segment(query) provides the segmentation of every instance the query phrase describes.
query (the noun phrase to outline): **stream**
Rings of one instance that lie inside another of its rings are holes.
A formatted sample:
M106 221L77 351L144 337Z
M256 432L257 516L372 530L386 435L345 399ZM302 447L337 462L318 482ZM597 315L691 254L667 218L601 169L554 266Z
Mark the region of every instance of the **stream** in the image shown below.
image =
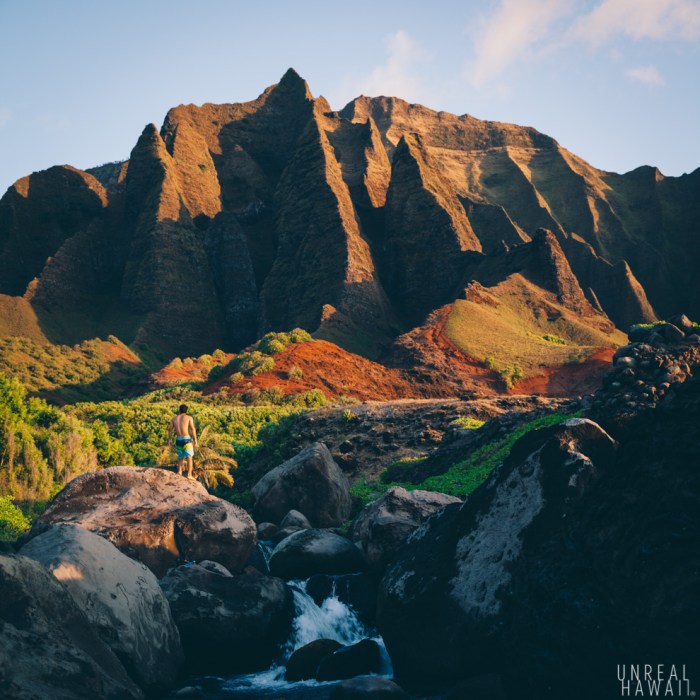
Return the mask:
M187 696L174 694L170 697L195 697L219 700L234 698L283 698L287 700L323 700L329 697L331 691L340 681L323 682L312 680L289 682L284 679L286 663L294 651L317 639L333 639L344 645L352 645L364 639L372 639L379 644L382 654L381 676L391 678L393 674L391 662L382 639L375 630L367 628L362 622L353 608L340 600L336 593L334 584L331 594L319 606L307 591L308 580L293 580L288 582L294 597L295 614L289 639L281 648L279 657L269 669L255 673L236 675L227 677L199 676L191 677L185 685L202 688L202 694ZM257 547L267 562L272 550L271 542L260 542Z

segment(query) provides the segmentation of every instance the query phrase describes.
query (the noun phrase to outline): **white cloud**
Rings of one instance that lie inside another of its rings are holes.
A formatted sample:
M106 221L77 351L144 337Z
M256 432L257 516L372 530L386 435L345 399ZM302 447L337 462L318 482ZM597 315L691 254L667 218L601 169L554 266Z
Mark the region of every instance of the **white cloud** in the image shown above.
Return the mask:
M665 84L665 81L663 77L655 67L651 65L641 66L629 69L625 73L630 79L651 86L661 86Z
M644 39L659 40L692 40L700 38L700 3L696 0L603 0L590 13L579 18L573 25L569 34L570 38L583 40L594 45L603 44L617 35L622 35L638 40Z
M3 128L10 120L12 116L12 113L10 109L5 107L0 107L0 128Z
M503 74L510 65L533 55L539 48L539 44L549 36L555 23L571 12L571 0L501 0L500 6L495 13L488 17L483 18L476 29L478 33L475 45L476 54L473 62L468 69L470 81L475 87L479 87Z
M356 82L354 86L355 91L370 96L384 95L416 100L424 95L424 87L420 77L421 68L431 60L431 55L417 42L403 30L399 30L385 38L387 58L385 62L374 68L368 76Z

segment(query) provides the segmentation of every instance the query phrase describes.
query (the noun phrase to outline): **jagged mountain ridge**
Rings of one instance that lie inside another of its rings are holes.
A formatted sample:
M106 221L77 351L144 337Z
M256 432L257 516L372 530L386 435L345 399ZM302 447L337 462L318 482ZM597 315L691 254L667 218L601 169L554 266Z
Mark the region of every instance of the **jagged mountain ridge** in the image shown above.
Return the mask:
M18 180L0 201L0 262L6 272L0 280L0 294L23 298L0 308L28 305L49 337L72 342L110 331L127 341L155 347L167 355L193 355L219 347L239 349L267 330L301 326L347 345L376 353L376 346L424 322L430 312L456 299L473 279L489 285L537 265L543 246L528 244L539 227L553 232L539 237L551 251L549 269L536 283L598 327L606 315L619 327L682 308L697 316L700 296L692 293L697 257L700 172L670 179L647 167L620 176L597 170L534 129L438 112L394 98L358 98L336 113L323 98L313 98L306 84L292 69L251 103L224 105L183 105L170 110L160 131L147 125L126 163L82 171L62 165Z

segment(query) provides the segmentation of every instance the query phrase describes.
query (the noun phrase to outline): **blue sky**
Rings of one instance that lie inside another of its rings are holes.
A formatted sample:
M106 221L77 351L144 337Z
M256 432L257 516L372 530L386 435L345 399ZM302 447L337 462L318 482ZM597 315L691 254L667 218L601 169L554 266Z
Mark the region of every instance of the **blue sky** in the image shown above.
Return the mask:
M344 3L307 1L171 0L0 0L0 194L20 176L64 162L83 168L127 157L145 123L161 124L167 110L180 103L235 102L253 99L292 66L306 79L314 95L324 95L337 110L358 94L389 94L451 112L536 127L597 167L622 173L643 164L657 165L666 175L679 175L700 167L700 0L401 0L356 0Z

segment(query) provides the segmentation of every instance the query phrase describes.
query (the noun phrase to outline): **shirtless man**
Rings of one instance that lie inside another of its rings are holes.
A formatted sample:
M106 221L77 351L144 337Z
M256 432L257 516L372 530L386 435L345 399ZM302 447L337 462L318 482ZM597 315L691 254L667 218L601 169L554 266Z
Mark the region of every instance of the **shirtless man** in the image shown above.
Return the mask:
M187 478L195 480L192 474L194 450L198 445L195 426L193 418L187 414L188 409L187 405L183 404L179 408L179 413L170 422L168 430L168 445L172 446L173 433L175 433L175 444L178 460L178 474L182 476L185 463L187 461Z

